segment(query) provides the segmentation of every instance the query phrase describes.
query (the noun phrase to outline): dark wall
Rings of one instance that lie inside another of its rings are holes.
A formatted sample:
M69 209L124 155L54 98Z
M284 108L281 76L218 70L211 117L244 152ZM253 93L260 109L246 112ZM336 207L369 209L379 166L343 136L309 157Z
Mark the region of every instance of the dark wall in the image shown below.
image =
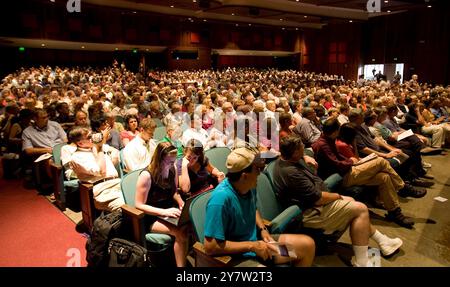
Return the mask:
M430 9L426 8L412 11L405 13L371 19L368 23L364 25L362 38L363 52L363 64L398 63L405 63L405 71L404 78L409 79L411 75L417 73L422 81L430 82L438 84L446 84L450 83L450 70L449 72L450 58L449 54L450 48L450 8L449 1L445 1L439 6L435 6Z
M24 52L20 52L18 48L0 48L0 79L8 74L22 67L27 67L44 65L69 67L76 66L83 66L102 67L111 66L115 59L120 63L124 62L128 69L137 72L142 56L144 56L147 69L167 68L164 63L164 53L134 53L131 51L109 52L98 51L66 50L44 49L31 49L27 48Z
M320 73L324 73L342 75L347 79L352 79L356 81L358 68L361 63L361 33L362 25L358 23L347 23L345 24L330 24L319 31L311 30L305 32L304 39L304 46L302 50L303 58L303 69Z
M64 0L58 2L27 0L4 1L8 7L0 18L0 36L106 43L121 43L170 47L166 53L154 55L147 55L147 66L174 69L194 69L226 66L287 67L299 68L316 72L342 75L349 79L357 79L358 67L367 64L405 63L405 78L409 78L413 73L417 73L422 80L437 83L450 83L450 5L449 1L443 1L429 9L425 8L404 13L372 18L366 23L338 21L332 21L321 30L311 30L297 31L290 29L283 30L279 27L263 27L207 22L196 19L192 23L187 18L139 12L135 14L130 10L94 6L83 3L82 13L67 13ZM29 57L17 56L17 50L3 49L6 54L2 55L6 62L0 69L5 70L23 63L34 63L48 61L47 63L90 63L95 60L100 64L111 63L114 53L101 53L57 51L53 53L46 49L42 51L30 52ZM288 51L298 53L291 59L275 60L271 57L237 56L210 56L213 49ZM195 49L199 51L199 60L175 60L170 57L170 51L178 49ZM135 56L127 54L118 55L130 63L128 66L136 66Z

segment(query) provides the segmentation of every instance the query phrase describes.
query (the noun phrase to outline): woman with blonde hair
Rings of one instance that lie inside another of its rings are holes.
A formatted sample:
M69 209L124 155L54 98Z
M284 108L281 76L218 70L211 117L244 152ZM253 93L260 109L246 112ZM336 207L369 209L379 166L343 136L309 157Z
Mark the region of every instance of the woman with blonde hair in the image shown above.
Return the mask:
M136 186L135 207L146 214L146 226L151 232L167 234L175 237L174 249L176 264L179 268L186 266L186 257L188 250L188 231L186 226L176 226L160 219L157 217L171 217L176 218L180 216L184 203L180 195L177 191L177 172L174 164L177 156L177 148L168 142L160 142L156 148L151 162L148 167L140 173Z

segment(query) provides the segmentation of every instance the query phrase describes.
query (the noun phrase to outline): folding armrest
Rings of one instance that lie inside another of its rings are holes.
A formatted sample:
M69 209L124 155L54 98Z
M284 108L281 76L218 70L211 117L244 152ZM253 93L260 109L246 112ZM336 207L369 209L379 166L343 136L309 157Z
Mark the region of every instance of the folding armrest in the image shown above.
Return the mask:
M95 207L94 203L93 188L94 184L92 182L80 181L79 180L80 201L82 213L83 222L90 232L93 226L93 222L99 215L99 211Z
M135 242L145 247L146 245L144 226L144 212L137 209L126 204L121 207L123 216L125 217L126 221L127 222L131 222L133 236L134 242Z
M270 223L270 232L273 234L279 234L283 233L292 221L301 218L301 209L296 205L292 205L284 210L284 211L275 217Z
M232 261L232 257L230 256L211 256L206 253L205 249L203 244L199 242L196 242L193 247L196 255L196 267L224 267L229 266L230 262Z
M61 165L57 164L51 159L50 158L49 165L50 163L50 168L52 175L53 189L55 198L55 202L59 209L63 211L66 209L66 200L64 188L64 177L63 168Z
M228 255L222 256L212 256L207 254L202 243L196 242L193 247L196 255L195 262L195 267L266 267L255 259L247 258L234 258Z

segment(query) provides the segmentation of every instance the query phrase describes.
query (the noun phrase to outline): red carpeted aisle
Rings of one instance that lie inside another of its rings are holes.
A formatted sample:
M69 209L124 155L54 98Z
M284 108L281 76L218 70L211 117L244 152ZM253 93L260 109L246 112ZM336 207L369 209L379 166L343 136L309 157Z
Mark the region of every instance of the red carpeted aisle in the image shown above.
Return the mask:
M37 191L24 189L20 180L6 180L0 179L0 267L9 266L46 267L54 267L77 266L79 262L81 266L86 266L86 255L85 246L86 238L75 230L76 225L44 197L37 194Z

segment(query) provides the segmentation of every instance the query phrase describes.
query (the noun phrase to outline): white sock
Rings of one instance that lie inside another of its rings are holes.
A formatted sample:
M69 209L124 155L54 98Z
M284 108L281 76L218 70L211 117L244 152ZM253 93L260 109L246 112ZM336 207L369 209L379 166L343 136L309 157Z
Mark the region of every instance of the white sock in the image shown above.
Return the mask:
M362 267L366 267L368 262L368 246L357 246L353 245L353 248L355 256L355 260L358 265Z
M390 238L383 234L377 230L376 230L374 234L370 237L379 245L383 242L389 240Z

